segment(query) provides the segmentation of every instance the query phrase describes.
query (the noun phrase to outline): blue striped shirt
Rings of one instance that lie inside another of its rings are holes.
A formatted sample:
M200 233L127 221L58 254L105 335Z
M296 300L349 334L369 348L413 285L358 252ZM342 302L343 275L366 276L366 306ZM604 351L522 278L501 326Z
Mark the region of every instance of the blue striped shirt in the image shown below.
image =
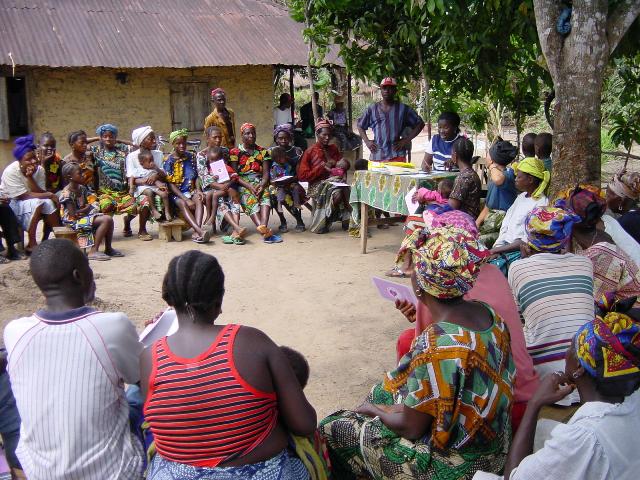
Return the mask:
M437 134L432 136L431 141L427 146L426 153L433 155L433 170L438 171L443 171L448 170L445 166L446 162L451 159L452 154L453 144L460 136L458 133L455 138L449 141L443 140L439 134ZM450 169L453 171L458 171L458 168L454 166Z
M370 157L371 160L391 160L392 158L406 156L407 152L406 149L397 150L393 148L393 143L399 140L404 129L408 127L412 129L416 127L422 120L420 116L410 107L400 102L395 102L386 113L382 108L381 102L377 102L369 106L364 113L358 120L358 126L364 130L371 128L373 132L374 140L378 148L376 152L371 152Z

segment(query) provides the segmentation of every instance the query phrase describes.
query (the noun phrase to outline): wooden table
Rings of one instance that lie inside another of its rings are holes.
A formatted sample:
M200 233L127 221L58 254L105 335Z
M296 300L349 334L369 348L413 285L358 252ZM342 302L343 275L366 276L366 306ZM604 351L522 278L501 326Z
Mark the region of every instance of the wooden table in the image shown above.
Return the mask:
M369 219L369 207L393 214L405 216L409 214L405 200L406 195L413 187L423 187L435 189L439 181L446 178L454 179L458 172L440 172L428 174L412 175L404 175L391 174L373 171L356 171L351 185L350 202L353 208L349 230L350 235L355 237L359 236L361 240L361 254L366 252L369 225L397 222L397 219L390 218L380 219Z

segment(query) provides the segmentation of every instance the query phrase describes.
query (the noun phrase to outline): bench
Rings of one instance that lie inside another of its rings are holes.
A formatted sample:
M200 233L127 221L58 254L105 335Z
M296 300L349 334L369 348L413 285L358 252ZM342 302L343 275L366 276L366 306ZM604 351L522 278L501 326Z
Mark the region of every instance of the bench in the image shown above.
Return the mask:
M67 239L72 241L78 245L77 234L72 228L66 226L60 226L58 227L53 227L53 231L55 238Z
M179 242L183 240L182 236L183 228L186 227L186 223L182 219L177 218L169 222L158 223L159 234L158 238L167 242L171 241L172 239Z

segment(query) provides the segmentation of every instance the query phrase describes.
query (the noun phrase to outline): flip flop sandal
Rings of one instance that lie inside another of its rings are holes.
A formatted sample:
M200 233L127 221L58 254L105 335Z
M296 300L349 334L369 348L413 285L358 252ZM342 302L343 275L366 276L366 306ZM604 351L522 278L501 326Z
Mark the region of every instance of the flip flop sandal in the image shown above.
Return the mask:
M269 236L264 238L264 243L271 244L276 243L280 243L282 242L282 238L278 235L273 234Z
M285 224L283 224L278 227L278 231L281 233L287 233L289 230L287 225Z
M204 238L199 236L192 236L192 241L199 244L203 244L207 242L204 241Z
M243 245L246 243L245 240L239 237L232 237L234 245Z
M232 236L229 235L221 237L221 240L223 244L233 244L235 243L235 239Z
M125 255L121 252L117 250L113 249L109 252L106 252L104 253L110 257L124 257Z
M123 237L128 238L133 236L133 234L132 230L128 229L130 230L123 230Z
M153 238L150 234L146 233L147 234L138 234L138 239L142 241L152 241L153 239Z
M386 278L387 277L398 278L408 278L409 276L403 272L403 271L396 267L391 270L385 273Z
M306 226L302 224L300 225L296 225L295 230L298 232L305 232L306 230Z
M107 261L111 260L111 257L101 252L98 252L93 254L89 254L87 258L90 260L99 261Z

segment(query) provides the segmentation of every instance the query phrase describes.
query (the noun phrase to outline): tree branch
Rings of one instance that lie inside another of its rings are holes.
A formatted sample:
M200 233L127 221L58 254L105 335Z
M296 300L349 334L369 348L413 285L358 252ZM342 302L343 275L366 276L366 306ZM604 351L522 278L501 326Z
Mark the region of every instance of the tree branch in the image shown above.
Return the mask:
M563 40L561 36L556 30L556 25L557 19L561 12L562 6L560 0L534 0L534 10L536 21L536 26L541 47L547 63L547 66L554 82L558 78L557 74L561 56ZM640 0L630 0L633 1L640 1Z
M607 36L609 47L609 53L612 54L627 31L640 13L640 0L626 0L612 13L607 21Z

